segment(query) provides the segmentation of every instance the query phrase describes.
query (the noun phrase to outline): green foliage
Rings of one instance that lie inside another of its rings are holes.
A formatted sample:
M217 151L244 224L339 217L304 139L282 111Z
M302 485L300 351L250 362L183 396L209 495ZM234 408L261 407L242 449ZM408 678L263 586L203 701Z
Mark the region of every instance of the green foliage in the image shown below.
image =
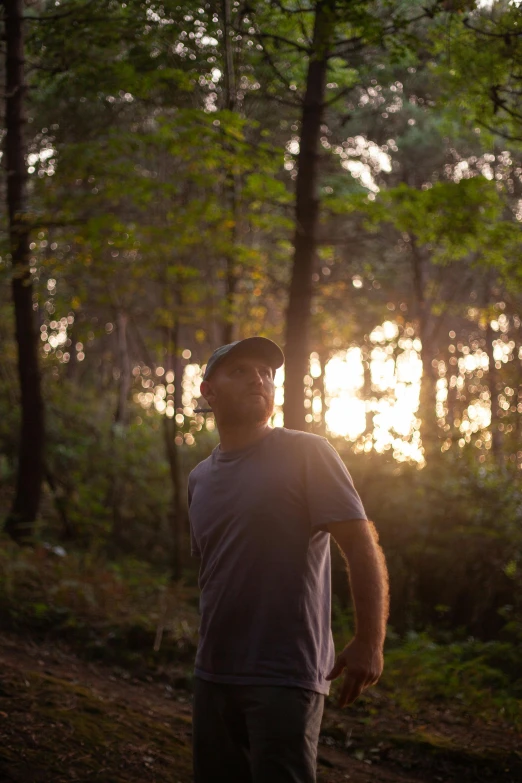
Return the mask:
M135 422L123 430L112 432L111 394L106 392L103 399L74 383L64 382L59 394L51 384L48 388L48 428L47 467L55 481L54 509L50 508L50 525L42 529L42 534L57 537L71 535L87 547L104 548L108 542L113 522L110 502L112 481L115 475L121 480L119 513L123 520L140 520L139 525L133 524L125 538L127 548L137 552L144 546L157 552L162 550L162 542L170 542L166 518L169 504L168 470L158 425L145 416L140 425ZM64 531L60 510L66 515L68 526ZM49 506L54 499L48 496Z
M146 669L150 672L166 664L192 660L197 632L196 593L194 589L180 584L171 594L168 572L154 567L138 558L128 557L112 562L94 551L60 550L49 545L36 547L33 551L22 550L2 537L0 549L0 612L3 627L20 632L30 631L36 636L65 640L84 657L101 660L130 668ZM166 629L159 650L153 650L157 627L160 620Z
M520 570L508 565L522 560L521 513L521 490L516 469L499 469L492 465L477 465L471 446L455 455L450 452L435 458L421 471L410 465L398 466L388 459L370 455L347 461L355 482L365 500L367 513L374 520L388 561L391 589L391 624L400 633L430 629L431 634L445 640L451 635L468 634L488 640L502 637L517 643L519 637L522 617L522 583Z
M504 144L506 139L518 147L522 141L522 115L520 111L520 80L522 76L522 43L520 35L520 9L518 3L507 0L494 0L459 16L443 17L430 33L434 61L432 65L433 70L441 79L444 97L451 108L454 115L470 129L473 124L480 127L489 143L500 138Z
M521 666L522 662L520 646L516 638L509 641L483 641L470 637L460 641L452 640L450 635L436 640L431 633L410 631L401 637L389 626L385 648L385 668L378 687L401 711L412 714L421 713L428 709L445 709L454 714L471 714L484 720L505 720L517 726L521 726L522 688ZM335 597L332 608L332 627L336 650L342 649L352 637L354 625L351 609L342 607ZM334 682L331 697L333 702L341 684L341 680Z
M521 658L519 645L494 641L484 643L474 639L446 644L435 643L428 635L410 634L407 639L387 650L385 672L381 686L392 693L401 708L409 712L416 712L427 704L448 705L452 710L472 713L485 719L505 719L519 726L521 720L522 680L520 676Z
M368 208L371 222L391 221L398 231L407 233L421 244L429 247L433 261L441 263L460 259L480 250L488 235L498 229L497 222L502 212L503 204L494 183L482 177L475 177L457 182L438 182L424 190L418 190L403 184L383 192L373 206Z

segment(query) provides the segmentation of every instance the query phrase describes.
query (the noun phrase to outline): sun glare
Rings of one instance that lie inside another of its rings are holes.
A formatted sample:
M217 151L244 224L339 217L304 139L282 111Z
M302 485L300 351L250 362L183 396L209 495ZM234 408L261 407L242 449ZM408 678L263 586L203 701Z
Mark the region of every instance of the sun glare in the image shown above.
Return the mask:
M356 347L335 354L325 366L325 385L327 409L325 418L328 431L333 435L357 442L354 449L359 452L373 450L381 453L390 449L398 461L410 460L423 465L424 460L419 431L419 421L416 416L419 404L420 384L423 366L418 353L413 347L413 340L405 341L402 351L395 357L393 345L385 344L397 338L399 331L395 323L387 321L372 331L370 339L375 345L370 354L369 371L372 396L368 399L363 398L361 391L364 386L364 364L361 349Z
M385 321L370 332L368 346L354 346L333 352L323 370L319 353L310 354L309 372L303 383L305 419L314 431L351 442L356 453L374 451L378 453L390 452L394 459L424 465L425 460L420 431L419 406L423 368L421 358L422 345L410 324L400 330L397 322ZM488 354L479 347L460 344L448 346L450 361L434 360L434 368L437 372L435 408L441 433L449 433L440 447L444 452L455 442L450 435L451 427L458 433L458 447L472 442L478 449L492 448L491 425L491 401L489 389L480 380L489 369ZM215 430L213 415L202 416L194 411L201 403L199 389L205 367L189 362L184 368L180 401L174 402L175 373L158 366L154 373L147 367L134 367L133 374L137 385L133 399L151 415L155 412L174 418L180 426L190 422L190 433L178 434L180 443L192 445L195 441L192 433L201 429ZM41 328L46 356L55 351L57 358L69 323L66 318ZM275 407L271 426L284 427L284 368L279 368L275 375ZM496 369L519 355L514 340L493 340L493 359ZM505 411L513 409L514 390L507 386L498 397L498 406ZM471 393L467 403L457 416L449 399L462 399L468 388ZM490 324L494 332L505 332L505 324L501 316ZM191 351L185 350L182 358L191 359ZM77 343L77 347L83 359L83 344ZM453 356L458 349L461 355Z

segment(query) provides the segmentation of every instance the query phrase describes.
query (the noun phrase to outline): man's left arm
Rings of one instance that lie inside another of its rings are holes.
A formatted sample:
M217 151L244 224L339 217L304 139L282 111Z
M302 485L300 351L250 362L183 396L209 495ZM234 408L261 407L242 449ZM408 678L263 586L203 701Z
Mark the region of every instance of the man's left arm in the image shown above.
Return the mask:
M338 678L344 671L344 680L337 706L344 707L353 702L364 689L376 683L380 677L383 669L383 648L389 607L388 578L384 555L378 543L378 536L372 522L364 519L355 519L344 522L328 523L327 528L338 544L347 563L351 591L356 617L356 629L354 637L337 657L333 668L326 679L331 680Z

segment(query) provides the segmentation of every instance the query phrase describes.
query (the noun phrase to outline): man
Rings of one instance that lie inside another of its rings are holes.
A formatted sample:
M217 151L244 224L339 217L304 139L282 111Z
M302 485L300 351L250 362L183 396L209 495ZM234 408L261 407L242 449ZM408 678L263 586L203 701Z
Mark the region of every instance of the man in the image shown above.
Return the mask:
M254 337L217 348L207 365L200 391L214 412L221 443L189 476L189 509L193 555L200 557L201 623L195 666L193 714L194 773L196 783L313 783L316 779L317 747L325 697L329 693L330 681L345 673L338 706L348 706L365 688L377 682L383 667L382 653L388 607L386 566L372 525L368 520L349 474L336 452L322 436L267 426L274 407L274 373L285 361L281 349L269 339ZM330 532L346 557L357 621L353 639L335 659L330 623Z

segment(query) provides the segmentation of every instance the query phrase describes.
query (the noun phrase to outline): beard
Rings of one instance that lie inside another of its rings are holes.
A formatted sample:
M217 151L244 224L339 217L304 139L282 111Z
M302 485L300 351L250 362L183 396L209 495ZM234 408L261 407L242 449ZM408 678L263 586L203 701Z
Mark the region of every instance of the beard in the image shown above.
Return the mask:
M219 410L221 422L228 426L246 427L249 426L258 426L266 424L272 415L274 408L274 399L262 395L262 399L249 395L242 398L238 401L230 401Z

